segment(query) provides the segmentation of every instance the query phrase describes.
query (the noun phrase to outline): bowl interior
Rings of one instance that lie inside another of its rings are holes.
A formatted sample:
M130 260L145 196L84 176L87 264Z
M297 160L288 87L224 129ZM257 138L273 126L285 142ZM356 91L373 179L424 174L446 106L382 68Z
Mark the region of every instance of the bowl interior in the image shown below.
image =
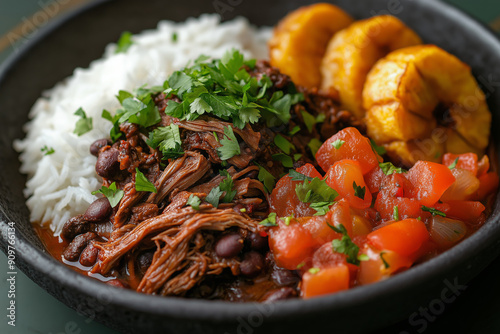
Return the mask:
M223 324L236 321L237 316L247 316L259 307L255 305L231 305L226 303L151 297L110 288L81 276L63 266L48 256L31 227L23 193L26 177L19 173L18 155L12 148L13 140L24 137L23 126L28 120L28 111L41 94L71 74L76 67L87 67L91 61L100 57L108 43L116 41L124 29L135 33L155 27L158 21L165 19L180 21L209 12L219 13L225 20L244 15L254 24L272 26L289 11L314 1L263 0L205 1L186 0L168 2L157 0L146 1L124 0L118 1L100 1L79 12L66 15L36 32L18 48L14 55L0 67L0 114L3 120L0 126L0 212L2 234L1 247L6 250L6 222L15 221L21 269L50 292L74 308L76 300L87 303L105 289L109 300L110 310L100 313L100 320L119 328L149 327L136 319L145 319L154 315L166 328L181 323L195 331L202 329L209 332ZM353 318L353 309L368 310L380 301L381 309L388 312L375 312L372 323L360 327L391 322L415 309L414 302L400 297L398 306L391 305L383 300L412 289L415 300L422 300L433 293L432 287L439 287L445 277L458 275L467 281L488 264L500 251L495 248L500 231L498 224L499 208L497 201L494 213L486 225L474 235L446 253L409 271L380 284L358 288L345 293L312 300L277 303L269 317L269 327L282 332L289 328L301 328L294 319L316 319L320 316L329 316L333 310L339 311L336 317ZM488 103L493 113L493 124L498 123L500 100L500 41L484 27L457 10L445 4L430 0L411 1L371 0L360 1L338 0L333 2L346 10L358 19L380 14L391 14L397 16L421 35L426 43L436 44L457 56L471 66L488 99ZM123 311L140 315L133 321L123 318ZM493 131L493 142L499 147L499 134ZM280 325L279 319L289 319ZM189 324L192 318L199 322ZM327 327L329 321L321 320ZM418 288L426 281L427 286Z

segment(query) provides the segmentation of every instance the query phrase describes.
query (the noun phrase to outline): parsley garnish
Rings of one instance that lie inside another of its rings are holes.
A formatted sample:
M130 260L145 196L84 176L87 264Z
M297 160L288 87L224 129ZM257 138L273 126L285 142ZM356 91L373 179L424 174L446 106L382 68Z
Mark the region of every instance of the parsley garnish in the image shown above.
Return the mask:
M135 186L136 191L143 191L157 193L157 190L153 183L149 181L143 173L137 168L136 167Z
M387 162L383 163L379 163L379 166L382 170L385 175L390 175L394 173L407 173L407 170L400 168L395 167L391 162Z
M124 191L120 189L117 189L116 184L114 181L109 187L102 186L100 189L92 192L92 195L95 195L99 193L103 194L108 200L112 208L116 207L124 195Z
M80 118L76 123L74 133L78 136L80 136L92 130L93 128L92 119L91 117L87 118L87 116L84 110L80 107L73 115L80 116Z
M266 219L265 219L259 223L260 225L268 227L277 226L278 226L277 222L276 221L276 217L277 217L276 213L272 212L271 212Z
M380 155L383 155L387 153L386 149L382 146L378 146L373 139L370 139L371 147L372 145L372 150L376 153Z
M328 226L336 232L342 234L342 239L334 239L332 242L332 250L336 252L344 254L347 256L346 261L351 264L358 265L360 264L360 259L358 258L359 248L350 238L344 225L340 224L336 227L327 223Z
M231 158L236 155L240 155L240 147L237 140L235 135L231 126L224 127L224 135L220 142L223 145L217 149L218 153L221 160L227 160Z
M258 179L264 184L264 187L267 193L271 193L274 188L276 178L262 166L258 165L259 167Z
M336 140L332 143L332 146L336 149L340 149L341 147L341 146L346 142L340 139L338 139Z
M305 203L311 203L311 208L315 209L318 212L314 215L322 215L327 213L329 209L329 206L333 204L333 202L338 195L339 194L324 181L316 177L309 180L305 178L302 184L296 184L295 191L299 199L300 200ZM296 174L303 175L298 173Z
M320 141L316 138L312 138L307 145L311 151L311 152L314 157L321 146L322 144L322 142Z
M383 256L385 253L383 250L380 254L380 257L384 265L385 269L388 269L390 267L389 263L385 260Z
M225 193L224 197L222 198L222 202L226 203L230 203L234 198L236 194L236 190L233 190L234 186L234 183L231 176L227 170L221 170L219 175L226 176L217 187L212 188L212 189L205 199L208 203L212 204L213 207L217 208L219 204L221 196Z
M457 157L452 164L451 164L447 167L451 170L455 168L456 168L457 164L459 160L459 157Z
M50 155L56 152L55 151L52 147L47 147L46 145L41 148L41 152L43 152L45 156L46 155Z
M132 35L131 32L126 31L122 33L117 43L117 47L115 51L115 54L122 53L126 52L133 43L133 41L131 39Z
M199 197L191 193L188 199L186 204L191 206L194 210L199 210L199 207L201 203L201 201Z
M181 120L193 120L203 114L209 113L226 121L230 121L241 130L248 123L257 123L262 117L269 127L288 123L290 116L290 109L292 105L304 100L302 93L297 93L293 84L288 88L289 94L285 94L281 91L272 92L269 88L273 85L270 78L264 75L259 79L250 75L244 66L252 68L256 65L254 60L246 61L241 53L235 49L225 53L221 59L208 62L208 57L202 56L194 62L194 65L175 72L166 80L163 86L168 95L175 94L182 102L169 101L165 113Z
M170 124L169 126L157 128L150 133L149 138L146 142L148 145L154 149L159 148L163 155L163 159L176 158L184 154L181 147L182 142L180 135L179 126L175 124Z
M399 221L400 220L399 215L399 210L398 206L394 206L393 211L393 218L395 221Z
M444 217L446 217L446 214L443 212L434 208L429 207L425 206L423 206L421 207L422 211L430 212L433 216L438 215Z
M365 195L366 191L366 187L362 187L357 185L355 181L353 181L353 183L354 195L359 198L363 200L364 200Z
M205 200L209 203L215 208L217 208L219 204L220 198L221 197L223 193L218 186L213 188L212 189L206 197Z
M282 136L278 134L274 137L274 142L276 146L286 154L289 155L292 149L295 150L295 146Z

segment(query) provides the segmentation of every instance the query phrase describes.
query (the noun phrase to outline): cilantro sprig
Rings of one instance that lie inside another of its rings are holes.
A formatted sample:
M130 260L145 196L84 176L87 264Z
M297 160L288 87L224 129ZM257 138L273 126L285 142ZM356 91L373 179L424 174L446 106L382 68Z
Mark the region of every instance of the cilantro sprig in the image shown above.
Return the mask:
M55 153L55 151L53 147L49 147L46 145L44 145L41 149L40 151L45 155L50 155L54 153Z
M333 226L327 222L327 225L333 230L338 233L342 234L342 239L334 239L332 242L332 251L344 254L347 256L346 261L351 264L358 265L361 263L359 262L367 260L367 255L363 254L358 255L360 249L351 239L348 234L347 230L343 224L339 224L338 226Z
M222 199L222 203L230 203L234 198L237 192L234 188L234 182L231 176L227 170L221 170L219 175L226 176L217 187L212 188L208 195L205 197L205 201L206 201L216 208L218 207L221 199L221 196L225 193L224 197Z
M269 227L278 226L276 219L277 218L277 214L273 212L271 212L266 219L262 220L259 224L263 226Z
M408 171L402 168L394 166L391 162L386 162L384 163L379 163L379 167L381 168L383 173L386 175L390 175L396 173L407 173Z
M75 115L80 117L80 118L76 123L75 127L74 132L77 136L80 136L92 130L93 128L93 121L92 117L87 117L87 116L84 110L80 107L74 114Z
M136 167L135 183L135 187L136 191L143 191L157 193L157 190L153 183L149 181L143 173L137 168Z
M239 144L231 126L226 126L228 127L224 127L224 137L220 141L221 147L217 148L217 151L221 160L225 161L241 153Z
M422 205L421 209L423 210L421 211L425 211L430 213L434 216L438 215L444 217L446 217L446 213L443 212L437 209L430 207L429 207Z
M329 208L333 203L338 194L335 190L328 185L325 181L315 177L313 178L302 174L294 170L290 170L289 176L292 177L292 181L304 181L295 186L295 191L300 201L306 203L310 203L310 207L317 211L316 215L325 215L329 210Z
M92 192L92 195L96 195L99 193L103 194L108 200L112 208L116 207L117 206L124 195L124 191L120 189L117 189L116 184L114 181L109 187L103 186L98 190Z
M155 148L159 148L163 155L163 159L176 158L184 154L181 147L182 142L178 125L174 124L170 124L169 126L157 128L150 133L149 138L146 142L150 147Z

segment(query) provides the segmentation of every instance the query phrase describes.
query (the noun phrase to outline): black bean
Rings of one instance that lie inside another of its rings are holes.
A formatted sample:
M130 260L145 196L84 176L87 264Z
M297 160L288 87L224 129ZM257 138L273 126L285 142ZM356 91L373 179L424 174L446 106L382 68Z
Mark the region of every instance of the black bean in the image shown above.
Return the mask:
M101 221L109 217L112 211L112 208L107 197L103 197L96 200L89 206L84 214L83 218L88 221L93 222Z
M243 248L244 244L242 237L238 234L234 233L230 233L223 236L218 240L215 246L215 251L218 256L225 258L230 258L235 256L239 254Z
M251 232L247 235L247 239L249 242L252 249L260 251L264 251L267 250L268 246L268 241L267 237L264 237L257 233Z
M240 268L241 274L247 277L255 277L263 270L265 265L263 256L259 253L255 251L251 251L244 254L243 260L240 264Z
M111 145L111 141L110 141L107 139L99 139L92 143L90 147L90 153L95 156L97 157L99 154L100 149L106 146Z
M92 266L96 263L99 250L93 243L89 243L85 249L82 252L80 256L79 262L84 266L88 267Z
M64 225L61 233L62 237L68 240L73 240L77 235L82 234L89 231L92 226L84 219L82 214L76 216L69 219Z
M139 268L143 274L146 273L147 270L151 264L153 259L154 252L152 251L148 251L140 254L137 259L138 264Z
M292 288L288 287L284 287L282 288L269 291L265 296L264 296L262 301L267 302L275 302L275 301L287 299L296 297L297 295L296 291Z
M274 268L271 274L271 277L275 283L279 286L284 286L293 285L299 282L300 280L299 276L293 271L281 268Z
M120 165L118 161L119 151L115 148L110 148L100 152L98 157L95 168L97 174L104 178L113 178L120 170Z
M88 232L84 234L81 234L74 238L72 242L67 246L63 253L64 258L69 261L74 261L78 260L82 251L86 248L90 241L96 238L98 235L93 232Z

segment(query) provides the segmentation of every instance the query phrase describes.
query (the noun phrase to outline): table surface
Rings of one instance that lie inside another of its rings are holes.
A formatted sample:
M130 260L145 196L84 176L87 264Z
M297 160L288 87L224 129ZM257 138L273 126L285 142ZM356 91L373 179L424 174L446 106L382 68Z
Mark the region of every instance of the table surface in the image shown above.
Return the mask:
M408 319L389 328L383 329L379 333L448 333L452 332L461 333L500 333L500 318L496 316L500 310L500 285L497 280L500 275L500 257L467 285L466 289L457 300L450 304L446 304L443 313L439 309L439 314L423 315L417 318L419 320L411 323ZM8 326L6 317L6 311L2 311L5 315L0 315L0 333L9 334L52 334L73 333L83 334L90 333L94 334L113 333L117 332L80 315L54 298L34 283L21 272L17 274L16 317L16 327ZM5 44L6 38L2 47L2 38L21 27L23 23L50 1L28 0L0 0L0 63L5 60L7 56L13 52L12 46ZM448 0L483 22L500 28L500 2L496 0ZM7 266L6 256L0 251L0 310L6 310L8 305ZM57 3L65 4L64 10L71 10L70 6L76 6L88 0L69 0Z

